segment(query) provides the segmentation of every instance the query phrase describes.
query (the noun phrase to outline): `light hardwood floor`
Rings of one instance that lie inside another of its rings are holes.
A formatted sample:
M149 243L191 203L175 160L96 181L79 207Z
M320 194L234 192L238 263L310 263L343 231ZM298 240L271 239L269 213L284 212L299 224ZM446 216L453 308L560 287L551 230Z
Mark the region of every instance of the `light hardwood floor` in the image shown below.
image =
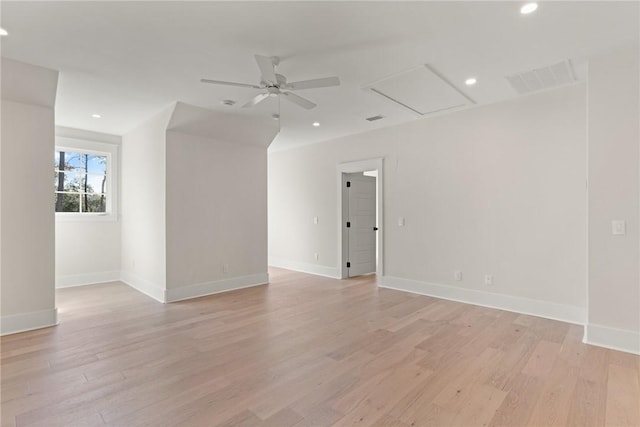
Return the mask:
M164 306L120 283L58 290L57 299L61 322L60 326L1 338L2 426L95 426L341 426L364 425L389 426L640 426L640 357L582 344L582 327L554 321L377 288L372 276L342 281L272 269L271 284Z

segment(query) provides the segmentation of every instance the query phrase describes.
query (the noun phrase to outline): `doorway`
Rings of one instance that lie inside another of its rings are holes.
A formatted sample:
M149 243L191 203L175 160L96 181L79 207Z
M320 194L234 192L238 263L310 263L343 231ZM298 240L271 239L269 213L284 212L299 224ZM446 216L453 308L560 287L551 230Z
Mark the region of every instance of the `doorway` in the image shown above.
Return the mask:
M339 226L339 273L341 278L346 278L375 273L381 277L383 270L383 231L381 226L383 222L382 215L383 207L382 191L383 187L382 172L383 158L338 164L339 204L338 214Z

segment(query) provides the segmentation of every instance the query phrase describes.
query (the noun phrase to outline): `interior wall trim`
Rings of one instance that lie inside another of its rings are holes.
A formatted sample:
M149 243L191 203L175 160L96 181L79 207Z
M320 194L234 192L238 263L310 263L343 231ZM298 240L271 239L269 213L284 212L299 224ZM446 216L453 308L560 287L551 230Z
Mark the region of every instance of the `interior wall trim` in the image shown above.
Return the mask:
M586 309L581 307L501 294L454 287L447 285L431 283L383 275L380 279L380 287L392 289L449 300L524 314L581 325L586 324Z
M165 303L165 295L164 288L148 280L142 278L130 272L125 271L121 271L120 280L131 287L162 303Z
M613 328L591 323L585 326L583 342L589 344L597 346L630 353L640 355L640 332L636 331Z
M94 273L61 276L57 276L55 280L55 286L57 289L71 287L81 286L116 281L120 280L121 274L120 270L110 271Z
M309 263L294 261L276 257L269 256L268 261L268 265L273 267L286 269L304 273L327 277L337 279L341 279L337 268Z
M269 280L268 273L255 274L202 283L195 284L174 288L165 289L165 302L172 302L181 301L204 296L245 288L267 284Z
M0 335L7 335L39 329L54 326L58 324L57 312L57 308L5 316L0 317Z

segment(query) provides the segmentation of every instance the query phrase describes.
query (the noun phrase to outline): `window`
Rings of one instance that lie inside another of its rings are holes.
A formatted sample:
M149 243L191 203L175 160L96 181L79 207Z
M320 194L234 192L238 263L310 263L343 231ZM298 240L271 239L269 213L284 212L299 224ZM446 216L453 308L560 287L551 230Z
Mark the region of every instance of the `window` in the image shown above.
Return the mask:
M115 170L114 164L117 152L117 145L78 140L67 138L56 138L56 145L54 157L54 209L58 218L66 217L71 218L110 217L115 211L115 192L113 186L116 180L111 178Z
M55 152L55 212L101 213L106 213L107 191L107 169L108 155L103 155L60 150Z

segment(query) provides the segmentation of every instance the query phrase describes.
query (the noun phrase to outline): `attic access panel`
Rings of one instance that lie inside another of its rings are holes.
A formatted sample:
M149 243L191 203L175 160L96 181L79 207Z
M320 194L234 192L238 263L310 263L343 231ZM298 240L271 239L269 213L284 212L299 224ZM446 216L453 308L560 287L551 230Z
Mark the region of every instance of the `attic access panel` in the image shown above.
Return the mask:
M441 111L463 107L475 103L472 99L458 89L429 66L427 64L389 76L367 85L365 89L401 107L421 116Z

